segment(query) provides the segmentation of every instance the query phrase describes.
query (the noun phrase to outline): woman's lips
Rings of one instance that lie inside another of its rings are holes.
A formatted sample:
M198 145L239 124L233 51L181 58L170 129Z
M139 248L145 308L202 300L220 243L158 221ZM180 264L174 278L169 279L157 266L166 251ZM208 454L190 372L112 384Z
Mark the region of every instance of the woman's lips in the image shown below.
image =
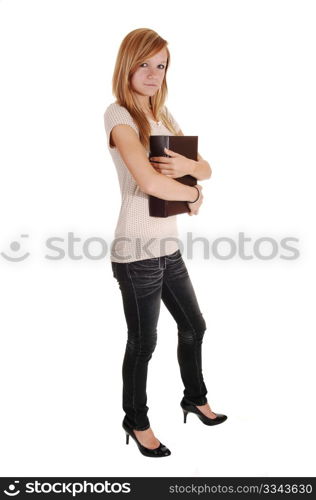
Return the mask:
M155 87L158 85L152 84L144 84L147 86L151 86Z

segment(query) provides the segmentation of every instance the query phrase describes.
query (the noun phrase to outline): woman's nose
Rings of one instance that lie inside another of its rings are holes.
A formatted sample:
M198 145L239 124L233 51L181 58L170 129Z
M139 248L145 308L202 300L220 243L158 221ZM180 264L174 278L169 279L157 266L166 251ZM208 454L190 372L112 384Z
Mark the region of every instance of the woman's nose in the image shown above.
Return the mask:
M158 75L158 69L152 68L153 69L149 69L148 74L149 77L154 77Z

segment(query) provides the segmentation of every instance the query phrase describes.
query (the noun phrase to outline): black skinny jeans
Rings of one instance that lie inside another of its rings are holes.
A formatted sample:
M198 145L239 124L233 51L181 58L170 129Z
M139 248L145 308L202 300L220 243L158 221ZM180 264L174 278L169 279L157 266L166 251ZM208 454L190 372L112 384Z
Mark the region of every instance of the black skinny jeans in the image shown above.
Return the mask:
M128 336L122 370L123 382L123 409L125 413L124 421L134 429L139 430L145 430L150 427L148 416L147 395L146 390L148 363L156 346L157 340L157 326L160 310L161 298L177 323L178 333L177 355L181 376L184 386L184 400L197 405L204 405L207 401L207 390L203 380L201 352L204 333L206 329L206 323L200 310L194 290L185 264L179 249L173 254L137 261L123 263L111 262L112 266L113 276L117 279L122 296L124 312L127 324Z

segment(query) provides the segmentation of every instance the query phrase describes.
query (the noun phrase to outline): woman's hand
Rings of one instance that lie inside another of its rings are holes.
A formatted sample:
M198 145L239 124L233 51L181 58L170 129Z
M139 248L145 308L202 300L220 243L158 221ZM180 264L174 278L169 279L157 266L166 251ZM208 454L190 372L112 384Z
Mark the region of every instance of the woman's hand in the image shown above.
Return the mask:
M181 177L188 174L192 175L193 165L193 160L189 159L182 155L166 148L164 148L165 152L171 157L161 157L163 156L155 157L150 157L149 160L151 164L158 172L170 177L175 178Z
M193 215L197 215L200 207L202 204L203 200L203 196L202 192L203 186L199 184L196 184L195 187L197 187L200 192L200 196L198 200L197 201L192 203L188 202L188 205L190 209L190 212L188 212L188 215L192 216Z

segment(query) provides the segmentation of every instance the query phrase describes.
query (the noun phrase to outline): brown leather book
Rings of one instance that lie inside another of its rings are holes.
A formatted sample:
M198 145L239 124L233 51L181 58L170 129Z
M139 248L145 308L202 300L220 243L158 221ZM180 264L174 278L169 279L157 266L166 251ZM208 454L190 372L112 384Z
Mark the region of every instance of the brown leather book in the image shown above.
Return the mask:
M164 152L165 147L182 155L190 159L197 161L198 149L198 136L179 136L157 135L152 135L150 138L150 150L149 157L156 157L160 156L171 157ZM149 195L149 215L155 217L166 217L183 213L188 213L190 210L187 201L180 201L176 200L172 201L168 200L164 200L151 195ZM187 185L192 186L197 185L197 179L189 174L175 179L173 179Z

